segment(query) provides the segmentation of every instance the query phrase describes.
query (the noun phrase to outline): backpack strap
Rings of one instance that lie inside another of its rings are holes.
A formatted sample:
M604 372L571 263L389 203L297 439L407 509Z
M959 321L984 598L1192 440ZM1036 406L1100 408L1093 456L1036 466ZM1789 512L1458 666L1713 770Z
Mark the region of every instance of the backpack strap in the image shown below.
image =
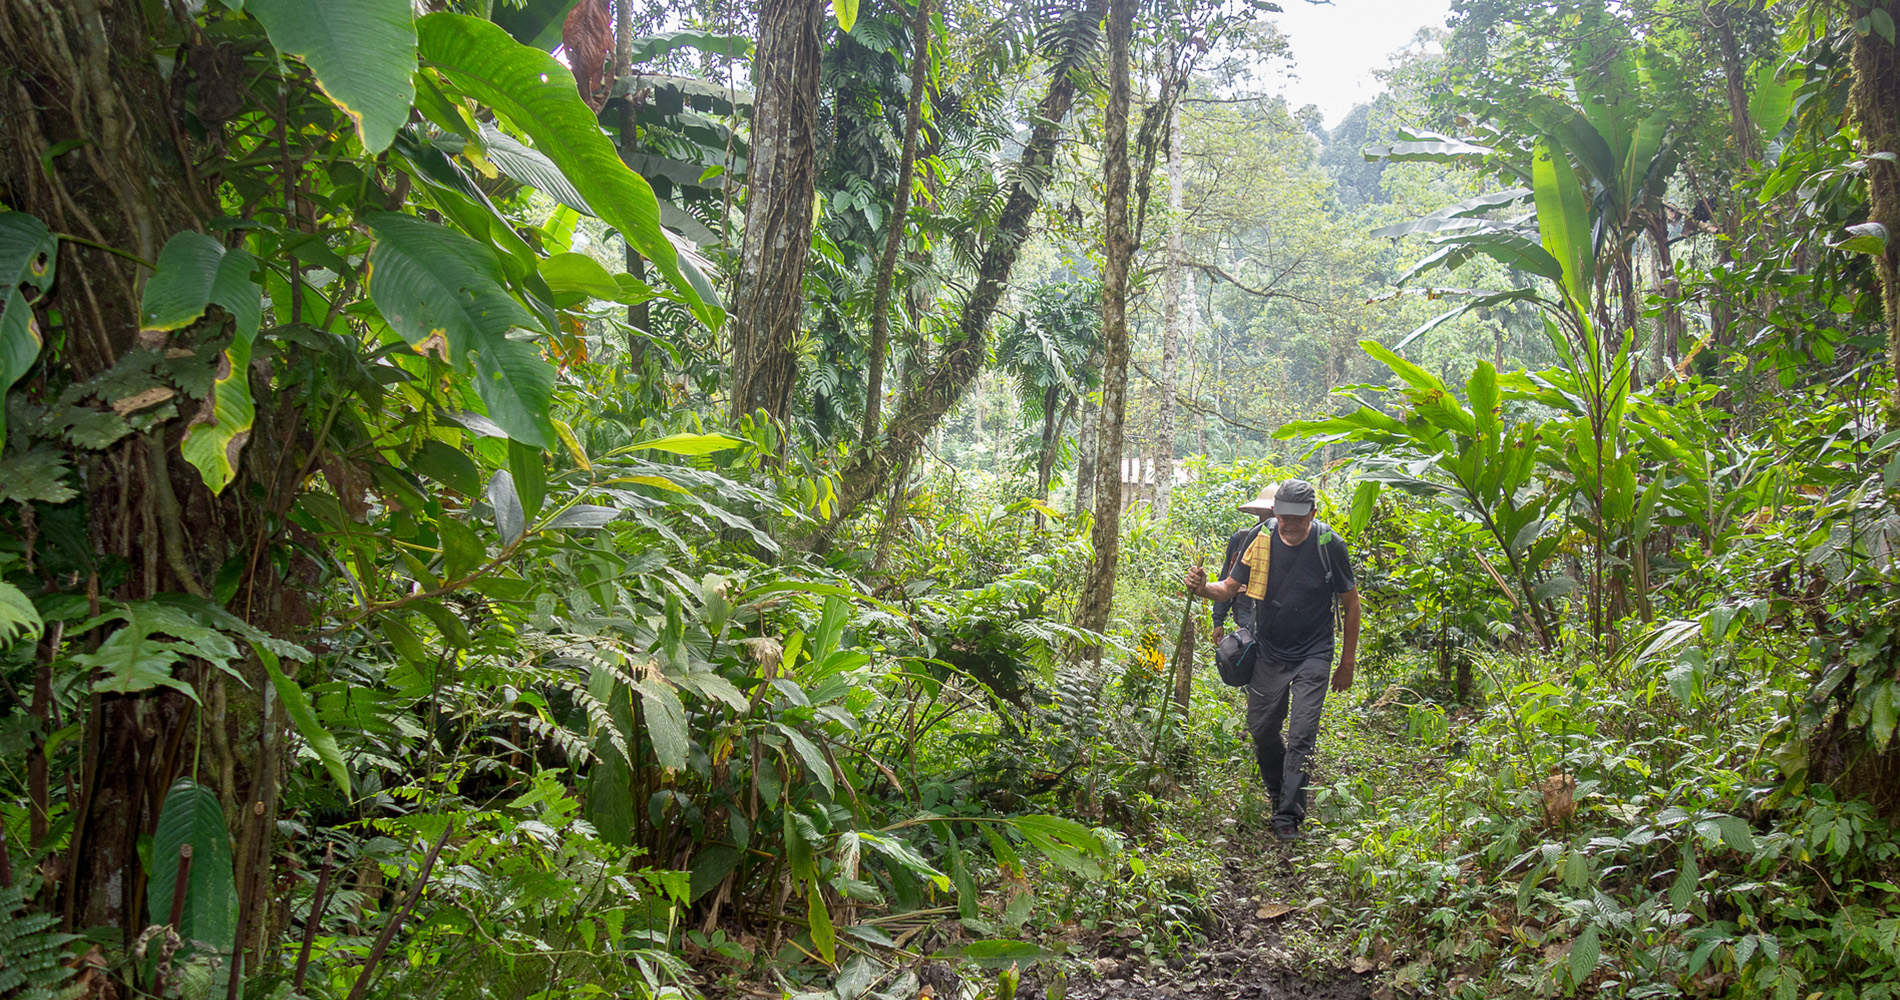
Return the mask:
M1330 591L1334 581L1334 572L1329 552L1329 544L1336 536L1330 527L1317 521L1314 526L1319 534L1317 541L1319 557L1326 584Z

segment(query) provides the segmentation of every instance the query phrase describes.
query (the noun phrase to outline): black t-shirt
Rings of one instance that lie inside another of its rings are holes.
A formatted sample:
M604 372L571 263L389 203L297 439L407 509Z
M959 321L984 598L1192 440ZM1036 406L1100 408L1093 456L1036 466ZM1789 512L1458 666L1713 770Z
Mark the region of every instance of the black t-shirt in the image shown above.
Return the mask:
M1253 632L1264 656L1283 662L1298 662L1313 658L1331 659L1334 649L1334 596L1356 589L1348 548L1342 539L1316 522L1300 546L1288 547L1276 531L1271 531L1271 566L1266 596L1254 609ZM1327 586L1326 567L1320 558L1319 540L1323 532L1329 536L1327 561L1332 570L1331 587ZM1234 567L1231 576L1244 586L1250 579L1250 568L1243 561Z

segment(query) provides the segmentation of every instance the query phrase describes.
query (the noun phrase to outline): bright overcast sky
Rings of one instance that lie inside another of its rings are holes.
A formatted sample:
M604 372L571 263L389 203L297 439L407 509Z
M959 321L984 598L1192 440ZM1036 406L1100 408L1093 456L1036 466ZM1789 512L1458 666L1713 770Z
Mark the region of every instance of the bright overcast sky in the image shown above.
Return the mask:
M1318 5L1302 0L1278 0L1285 13L1269 16L1289 38L1295 63L1283 87L1290 106L1296 109L1309 103L1319 106L1328 127L1334 126L1353 105L1373 99L1384 87L1372 72L1385 67L1391 54L1409 44L1419 27L1443 27L1450 0L1340 0Z

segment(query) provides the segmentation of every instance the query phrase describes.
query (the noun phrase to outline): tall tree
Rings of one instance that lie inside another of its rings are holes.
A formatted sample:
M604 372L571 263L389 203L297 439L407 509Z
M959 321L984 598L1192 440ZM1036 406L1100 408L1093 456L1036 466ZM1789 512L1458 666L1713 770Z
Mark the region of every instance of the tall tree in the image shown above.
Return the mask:
M756 37L755 98L744 237L731 312L733 357L730 405L735 416L761 410L781 422L788 415L797 377L798 343L804 302L803 281L812 232L817 150L816 137L822 55L820 36L830 0L762 0Z
M1168 227L1164 279L1162 354L1158 382L1158 407L1153 455L1155 470L1153 505L1156 517L1166 519L1174 470L1177 410L1179 346L1185 333L1191 336L1194 310L1191 274L1186 270L1184 257L1183 174L1179 128L1179 102L1174 100L1167 111Z
M955 338L918 371L887 426L882 441L853 455L840 476L835 513L816 544L825 547L832 532L872 497L881 494L894 470L904 467L980 373L986 360L988 326L1004 294L1023 244L1027 241L1046 185L1052 174L1058 141L1076 93L1076 71L1093 57L1107 0L1088 0L1065 18L1051 70L1050 86L1036 110L1030 138L1012 173L1003 201L1004 207L983 249L971 289L961 306Z
M1889 158L1900 150L1900 45L1879 31L1864 30L1857 33L1852 52L1854 83L1850 99L1851 112L1857 125L1860 150L1870 157L1868 170L1871 201L1870 220L1885 227L1884 247L1876 256L1886 322L1889 357L1900 357L1900 169ZM1878 3L1850 3L1850 15L1856 19L1884 18L1889 26L1900 22L1900 0L1884 0ZM1895 387L1889 403L1888 423L1900 426L1900 386Z
M1129 214L1130 174L1128 130L1130 103L1130 54L1133 23L1138 0L1112 0L1107 21L1109 94L1104 127L1104 246L1103 331L1106 355L1102 377L1102 405L1095 468L1097 502L1092 534L1093 554L1084 588L1078 600L1076 622L1080 627L1100 631L1107 625L1119 553L1122 445L1129 353L1127 314L1130 268L1136 247Z
M917 0L911 31L912 50L905 129L896 189L883 253L875 280L872 310L865 412L861 438L868 446L880 431L884 375L888 345L890 303L897 260L904 236L921 124L923 99L930 61L930 0Z

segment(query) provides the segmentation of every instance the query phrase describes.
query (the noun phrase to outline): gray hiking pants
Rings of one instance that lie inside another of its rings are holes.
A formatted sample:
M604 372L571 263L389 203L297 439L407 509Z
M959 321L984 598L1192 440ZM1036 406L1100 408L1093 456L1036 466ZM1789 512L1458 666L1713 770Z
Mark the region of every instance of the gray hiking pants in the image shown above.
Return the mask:
M1330 681L1330 658L1314 658L1295 663L1276 661L1263 656L1257 658L1248 692L1247 725L1253 740L1261 775L1277 806L1273 823L1299 825L1306 814L1306 790L1325 697ZM1290 718L1285 738L1280 731Z

